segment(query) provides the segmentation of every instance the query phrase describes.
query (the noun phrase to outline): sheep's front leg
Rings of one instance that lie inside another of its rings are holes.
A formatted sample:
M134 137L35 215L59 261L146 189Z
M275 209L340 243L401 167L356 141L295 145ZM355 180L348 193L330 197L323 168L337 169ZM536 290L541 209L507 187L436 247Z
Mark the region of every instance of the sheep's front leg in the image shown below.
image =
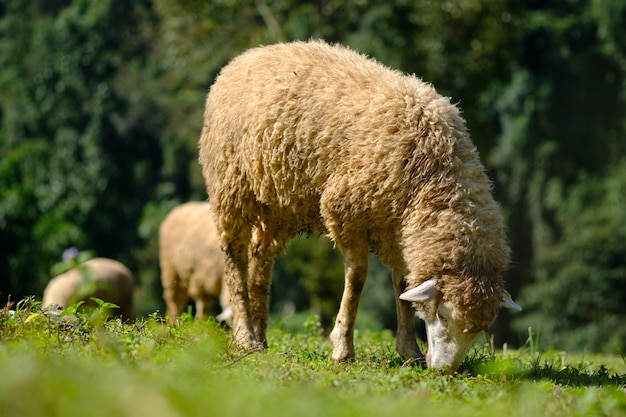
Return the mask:
M332 356L333 362L342 362L354 359L355 355L353 335L354 331L354 326L360 297L367 274L368 251L367 244L362 247L354 248L343 251L344 256L345 276L344 289L339 311L330 338L334 346Z
M406 289L405 274L395 269L392 274L395 297L397 320L396 348L398 353L405 359L412 358L419 358L424 357L417 346L414 325L414 311L410 302L400 300L399 297Z

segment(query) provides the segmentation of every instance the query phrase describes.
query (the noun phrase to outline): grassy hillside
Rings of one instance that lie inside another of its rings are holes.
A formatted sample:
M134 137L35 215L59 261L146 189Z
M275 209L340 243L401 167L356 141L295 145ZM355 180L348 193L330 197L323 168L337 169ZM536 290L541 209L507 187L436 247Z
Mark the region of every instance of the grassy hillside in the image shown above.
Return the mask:
M423 369L419 363L405 362L395 353L393 336L388 332L361 332L356 334L357 360L349 364L332 364L330 360L331 345L322 335L316 319L308 318L298 333L288 332L278 324L269 332L270 349L248 355L233 346L223 328L212 322L196 323L184 318L176 326L168 326L157 315L128 324L103 320L98 311L91 315L63 316L62 324L43 315L35 302L25 301L13 307L16 311L0 310L0 415L4 417L23 416L147 416L158 417L181 416L271 416L275 417L312 416L530 416L614 416L626 414L626 365L621 357L571 356L561 352L537 352L535 340L526 350L506 353L496 352L486 343L476 345L458 374L446 376L435 370Z

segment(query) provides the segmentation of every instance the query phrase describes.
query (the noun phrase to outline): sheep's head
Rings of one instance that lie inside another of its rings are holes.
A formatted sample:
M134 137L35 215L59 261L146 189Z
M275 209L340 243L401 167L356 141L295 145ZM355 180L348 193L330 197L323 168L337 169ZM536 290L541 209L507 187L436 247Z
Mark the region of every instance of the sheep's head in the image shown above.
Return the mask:
M470 347L478 335L488 327L495 319L500 306L521 310L520 306L515 303L507 292L503 291L495 306L483 306L482 311L476 311L459 309L458 304L444 298L441 290L437 288L437 281L433 278L402 294L399 299L415 303L418 315L426 324L428 343L428 351L426 355L427 366L431 368L446 368L451 372L455 372L463 361Z

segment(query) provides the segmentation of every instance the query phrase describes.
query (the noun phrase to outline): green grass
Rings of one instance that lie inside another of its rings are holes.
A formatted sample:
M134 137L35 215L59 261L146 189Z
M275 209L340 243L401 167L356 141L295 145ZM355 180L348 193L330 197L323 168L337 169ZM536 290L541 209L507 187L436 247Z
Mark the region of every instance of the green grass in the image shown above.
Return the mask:
M70 324L59 325L42 314L35 303L28 301L19 304L16 314L0 309L0 417L21 416L218 416L222 417L267 416L279 417L326 416L566 416L626 415L625 364L621 356L567 355L562 352L537 352L536 346L504 355L485 343L476 345L457 375L449 376L435 370L423 369L419 363L403 361L395 352L393 335L389 332L360 332L356 334L357 361L347 364L333 364L330 360L331 344L322 336L315 319L307 319L299 333L287 332L280 324L269 332L270 348L262 352L247 355L232 344L226 332L214 322L194 322L186 318L174 326L168 326L157 315L128 324L103 320L98 311L90 315L82 314Z

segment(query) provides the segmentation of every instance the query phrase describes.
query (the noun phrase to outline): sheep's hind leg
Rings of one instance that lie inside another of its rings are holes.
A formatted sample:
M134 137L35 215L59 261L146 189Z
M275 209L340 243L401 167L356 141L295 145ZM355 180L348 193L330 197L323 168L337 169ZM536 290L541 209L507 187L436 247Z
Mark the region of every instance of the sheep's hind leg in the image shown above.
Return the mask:
M354 359L355 355L354 344L354 325L358 308L359 299L364 285L367 273L368 251L367 243L362 246L348 249L343 251L344 256L345 276L344 289L339 311L330 338L334 346L332 356L333 362L342 362Z
M233 318L232 331L236 342L242 347L246 349L259 349L259 344L255 335L253 323L251 317L250 304L247 281L248 281L248 245L250 233L240 232L242 233L230 234L236 238L228 243L223 241L225 256L225 269L224 276L230 295Z
M274 257L278 252L276 242L264 223L260 223L254 228L249 252L248 291L250 302L250 309L252 322L257 340L263 347L267 347L266 333L269 311L269 303L271 279L271 274Z
M392 274L396 305L397 319L396 350L404 359L415 358L424 358L417 345L414 325L413 320L414 316L414 312L410 302L400 300L399 297L406 289L405 278L404 274L398 271L394 270Z

